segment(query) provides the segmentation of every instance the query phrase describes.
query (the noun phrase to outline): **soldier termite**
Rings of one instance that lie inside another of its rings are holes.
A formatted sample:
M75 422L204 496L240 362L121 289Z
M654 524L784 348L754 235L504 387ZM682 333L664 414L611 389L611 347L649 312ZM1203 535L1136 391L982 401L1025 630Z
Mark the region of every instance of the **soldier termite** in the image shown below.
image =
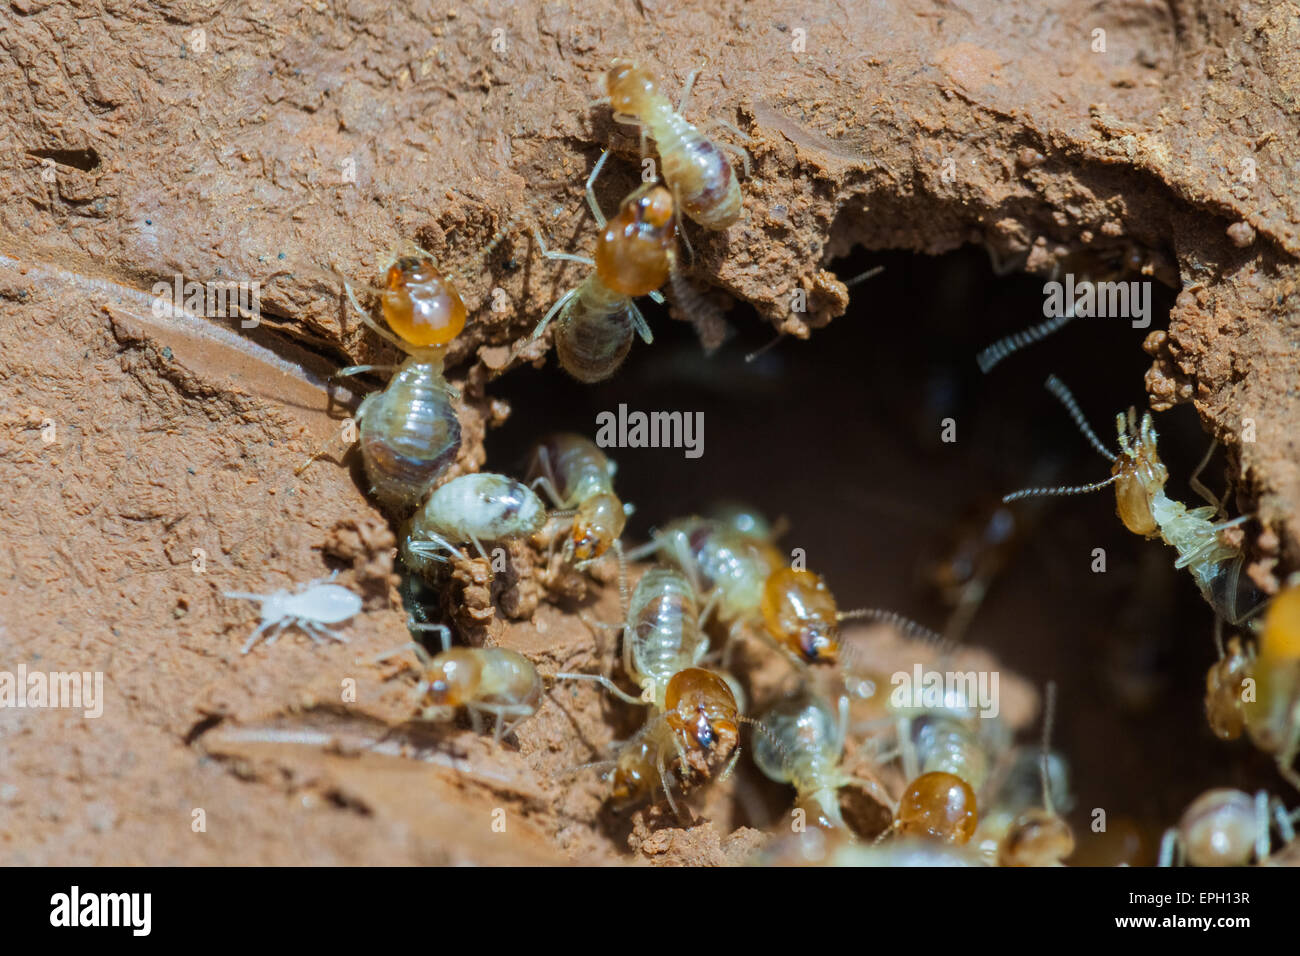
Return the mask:
M283 589L267 594L240 592L225 592L223 597L259 601L261 608L261 622L246 641L241 650L241 654L248 654L267 631L274 628L266 639L268 644L275 642L282 630L295 625L318 644L324 643L326 639L346 643L346 638L329 629L326 625L341 623L359 613L362 608L362 598L345 587L331 583L337 575L336 571L331 577L306 583L293 592Z
M422 570L430 563L462 557L459 544L472 544L482 558L490 561L483 543L531 536L541 531L548 519L548 513L538 496L526 485L506 476L492 473L476 473L458 477L434 490L404 527L402 551L404 561L414 570Z
M548 250L539 230L533 234L543 257L572 261L592 267L592 272L580 285L567 291L549 310L531 334L530 341L539 338L554 318L556 324L554 337L557 356L562 368L583 383L599 382L612 376L630 351L634 329L648 345L654 338L634 299L643 295L655 295L674 269L677 220L672 195L662 185L647 183L624 199L615 218L607 222L595 198L594 184L608 156L607 152L601 156L586 183L587 202L600 228L594 259Z
M469 648L451 648L447 629L438 624L425 626L442 632L443 652L432 656L421 644L410 642L375 658L373 662L377 663L409 650L415 653L420 665L421 675L417 688L420 704L419 719L429 721L446 721L452 719L457 709L464 708L469 713L476 734L482 732L482 715L495 717L494 740L498 743L537 711L543 689L541 679L533 664L525 657L509 649L497 647Z
M1219 788L1203 793L1187 807L1177 826L1166 831L1161 843L1159 865L1165 867L1183 863L1198 867L1245 866L1253 859L1258 863L1266 863L1271 851L1271 829L1275 824L1285 845L1294 841L1294 822L1280 801L1261 790L1253 796L1238 790Z
M1170 498L1163 490L1169 474L1157 455L1157 437L1150 412L1144 413L1139 425L1134 407L1118 415L1116 422L1120 451L1118 456L1103 445L1088 424L1071 392L1055 375L1051 375L1045 386L1064 406L1083 435L1097 452L1113 463L1111 478L1085 486L1024 489L1003 497L1005 504L1027 497L1082 494L1115 484L1117 514L1128 530L1147 538L1160 538L1179 552L1175 567L1187 567L1206 601L1222 619L1234 625L1249 619L1263 604L1241 576L1243 557L1240 547L1223 542L1220 532L1248 521L1248 515L1218 523L1212 520L1220 510L1217 505L1192 508ZM1190 483L1197 489L1199 468Z
M637 125L656 141L663 167L663 177L670 187L682 212L704 228L715 231L726 229L740 218L742 207L741 191L735 173L721 149L684 118L660 91L655 80L648 71L628 60L615 60L606 76L606 88L615 121ZM682 107L697 74L693 71L683 96ZM748 173L749 159L743 151L738 151L743 159Z
M564 559L581 564L599 558L612 548L621 551L620 537L626 523L627 509L615 493L613 485L615 465L594 443L578 434L557 433L545 437L534 446L526 477L531 487L541 487L557 508L574 512L572 525L563 547Z
M848 721L848 699L841 698L839 714L834 713L823 697L805 689L772 705L758 720L767 731L756 735L754 742L754 760L762 772L772 780L793 785L797 795L796 807L807 811L815 825L828 829L849 830L840 809L837 791L852 784L860 787L893 812L895 807L894 801L876 781L846 773L841 767Z

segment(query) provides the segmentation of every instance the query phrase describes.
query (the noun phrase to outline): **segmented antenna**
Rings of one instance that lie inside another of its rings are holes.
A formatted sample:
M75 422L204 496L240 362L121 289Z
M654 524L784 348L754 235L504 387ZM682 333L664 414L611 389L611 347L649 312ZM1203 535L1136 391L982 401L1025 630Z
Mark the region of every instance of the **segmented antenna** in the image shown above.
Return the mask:
M907 637L923 641L944 652L953 650L956 646L953 642L936 632L913 620L891 610L875 608L863 608L837 614L839 621L862 619L891 625Z
M1056 686L1055 681L1049 681L1046 686L1044 709L1044 716L1042 750L1040 758L1040 773L1043 791L1044 807L1048 814L1055 815L1055 811L1051 795L1049 767L1049 758L1050 738L1055 716Z
M1004 337L980 352L976 358L982 373L987 374L1003 360L1012 354L1053 334L1075 318L1074 306L1072 302L1064 315L1054 317L1039 324Z
M1050 374L1047 379L1044 386L1065 408L1080 431L1095 450L1109 461L1114 462L1117 457L1099 439L1087 421L1071 391L1055 374Z
M786 768L790 767L790 751L770 728L759 720L738 713L737 719L740 723L750 725L768 741L779 754L782 767Z
M1116 481L1119 475L1114 475L1102 481L1087 485L1073 486L1062 486L1054 488L1033 488L1023 489L1004 496L1001 502L1008 504L1015 501L1033 497L1062 496L1076 495L1088 493L1104 488Z

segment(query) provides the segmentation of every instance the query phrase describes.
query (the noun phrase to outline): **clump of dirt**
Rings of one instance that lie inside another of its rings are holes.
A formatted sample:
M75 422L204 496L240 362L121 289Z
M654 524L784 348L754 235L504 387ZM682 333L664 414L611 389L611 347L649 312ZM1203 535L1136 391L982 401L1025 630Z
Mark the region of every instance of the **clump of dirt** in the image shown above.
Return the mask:
M1240 506L1258 515L1245 537L1252 579L1267 591L1300 563L1300 358L1296 256L1300 255L1300 192L1293 177L1300 24L1285 6L1052 0L1028 10L984 0L957 6L925 0L831 11L810 3L732 1L682 9L653 3L422 8L371 2L251 12L200 2L118 11L29 0L8 5L0 38L0 128L9 161L0 165L0 383L0 513L8 546L0 557L0 664L103 673L104 712L5 709L0 715L0 848L7 863L391 863L616 861L736 863L759 841L730 781L707 793L708 823L687 830L605 815L595 774L568 774L635 729L635 716L588 685L555 685L510 748L456 729L387 738L412 713L412 682L367 662L409 639L395 578L392 532L342 448L297 474L307 456L332 446L367 385L326 386L337 367L392 358L341 296L340 276L372 284L389 252L416 241L457 277L474 317L447 357L465 442L450 475L510 464L488 461L484 438L512 412L490 379L582 269L541 258L531 233L568 252L589 252L594 233L581 188L602 148L617 154L595 192L607 211L639 181L639 140L592 103L611 58L634 55L659 72L671 97L701 63L687 115L735 125L751 161L743 221L722 234L691 231L690 281L749 305L782 333L804 338L846 312L851 294L829 263L857 247L935 254L976 243L1006 270L1120 270L1180 287L1168 328L1151 330L1146 389L1157 411L1188 402L1227 451ZM504 576L473 566L451 591L460 639L519 649L545 674L609 668L614 640L584 619L619 620L617 587L538 587L534 556L512 549ZM367 602L339 642L317 647L298 635L239 654L257 609L222 592L289 589L333 571ZM159 311L160 291L179 281L260 283L260 318ZM1135 398L1137 381L1115 382L1117 409ZM506 240L486 259L479 252L504 227ZM763 665L747 651L756 687Z

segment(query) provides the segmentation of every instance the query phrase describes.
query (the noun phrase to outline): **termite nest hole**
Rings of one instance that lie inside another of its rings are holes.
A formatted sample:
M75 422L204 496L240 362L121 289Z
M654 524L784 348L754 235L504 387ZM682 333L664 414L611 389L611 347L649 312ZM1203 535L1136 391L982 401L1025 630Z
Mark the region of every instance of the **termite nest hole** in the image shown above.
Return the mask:
M520 367L488 389L514 408L507 423L487 435L487 460L495 470L519 469L532 442L549 431L595 435L597 414L619 410L703 412L703 454L689 459L681 448L613 448L619 494L636 507L623 539L632 544L647 540L653 528L721 501L741 501L790 524L780 547L803 549L846 607L888 607L940 631L951 613L927 573L970 516L1026 484L1078 484L1105 476L1098 459L1041 385L1050 371L1069 381L1085 413L1103 426L1119 408L1145 407L1143 338L1166 325L1176 291L1153 281L1150 327L1135 328L1128 318L1083 318L982 376L974 357L992 341L1043 319L1045 276L994 270L986 251L972 247L939 257L858 251L831 266L843 278L883 265L885 271L852 291L848 312L803 341L787 338L749 362L745 356L771 343L771 326L743 307L729 313L734 335L713 356L705 356L689 323L669 320L666 308L646 305L655 344L637 345L616 377L587 386L565 377L550 354L543 368ZM1049 499L1025 514L1023 534L971 619L964 643L988 649L1004 667L1042 688L1050 679L1059 689L1053 744L1070 763L1076 863L1154 863L1161 834L1198 794L1211 787L1279 788L1271 760L1244 740L1225 745L1207 729L1203 705L1205 672L1215 658L1213 615L1163 542L1136 539L1115 517L1113 495ZM1162 456L1170 469L1170 494L1185 501L1196 499L1186 483L1211 441L1189 405L1159 415ZM745 757L736 768L743 788L759 796L740 807L740 821L764 829L789 812L793 791L769 781ZM1124 837L1101 841L1089 826L1100 807ZM1222 495L1227 475L1220 450L1201 479ZM1101 552L1106 570L1092 570Z

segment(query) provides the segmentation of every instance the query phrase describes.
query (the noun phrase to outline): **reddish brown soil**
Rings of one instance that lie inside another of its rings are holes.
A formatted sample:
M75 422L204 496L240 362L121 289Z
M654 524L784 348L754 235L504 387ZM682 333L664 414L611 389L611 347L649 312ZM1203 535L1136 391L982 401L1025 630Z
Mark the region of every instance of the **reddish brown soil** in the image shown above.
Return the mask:
M700 827L665 827L653 810L611 823L593 776L561 776L631 729L629 713L586 686L549 690L543 708L504 749L465 730L387 735L410 711L410 682L362 661L407 639L393 585L390 531L352 473L326 458L299 477L293 471L340 427L319 382L338 366L385 354L342 304L335 272L369 282L389 251L413 239L459 273L475 317L448 357L466 441L455 474L487 465L483 436L511 413L486 376L580 272L541 260L527 235L536 224L555 246L585 251L593 239L581 184L603 146L621 156L597 190L607 209L635 182L637 142L592 103L611 57L638 56L658 71L673 97L690 70L703 65L687 114L724 119L747 135L746 218L722 236L693 232L695 281L749 304L781 330L802 337L846 311L848 292L828 264L857 245L935 254L975 242L1013 269L1123 258L1180 290L1167 330L1152 331L1147 391L1156 410L1191 401L1208 430L1227 445L1241 505L1260 517L1247 542L1261 584L1300 565L1299 348L1300 193L1294 180L1300 25L1287 5L1146 2L1003 4L987 0L828 5L802 2L469 4L418 13L380 1L259 7L178 2L155 8L16 0L0 11L0 438L0 669L103 670L107 697L101 719L55 710L0 711L0 860L11 863L145 863L738 862L762 839L738 810L745 774L696 801ZM255 608L220 598L222 590L271 591L337 569L369 601L342 644L318 648L296 635L241 657ZM567 610L523 592L507 596L508 624L471 585L462 593L479 626L470 637L521 649L545 672L597 668L612 649ZM263 282L262 326L151 317L151 285L188 278ZM589 610L604 621L617 618L617 597L605 587ZM515 216L504 246L484 265L477 251ZM1021 685L1017 723L1033 721L1033 693ZM1137 381L1114 381L1117 408L1136 395ZM794 289L808 291L808 312L789 311ZM500 312L485 308L495 287L506 292ZM1096 28L1106 30L1106 54L1091 50Z

